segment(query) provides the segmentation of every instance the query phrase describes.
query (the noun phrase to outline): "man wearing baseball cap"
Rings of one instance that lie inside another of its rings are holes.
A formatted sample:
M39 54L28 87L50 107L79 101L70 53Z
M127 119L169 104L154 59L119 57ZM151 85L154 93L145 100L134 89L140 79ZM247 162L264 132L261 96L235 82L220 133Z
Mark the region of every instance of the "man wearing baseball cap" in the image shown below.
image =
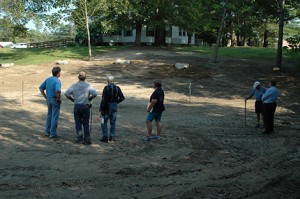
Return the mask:
M76 134L77 139L74 143L81 143L87 145L91 144L90 137L89 118L90 120L90 101L97 96L97 92L96 91L89 83L85 82L86 77L86 73L82 71L81 71L78 76L79 81L68 88L66 92L65 91L65 96L73 102L74 102L74 115ZM82 134L82 127L83 125L84 134Z
M246 97L245 100L246 101L254 96L256 97L255 106L255 110L257 117L257 124L256 126L257 128L260 127L260 115L262 115L263 123L264 121L264 111L263 107L262 96L266 91L267 89L261 85L259 81L255 81L253 85L253 87L252 91L249 96L250 97Z

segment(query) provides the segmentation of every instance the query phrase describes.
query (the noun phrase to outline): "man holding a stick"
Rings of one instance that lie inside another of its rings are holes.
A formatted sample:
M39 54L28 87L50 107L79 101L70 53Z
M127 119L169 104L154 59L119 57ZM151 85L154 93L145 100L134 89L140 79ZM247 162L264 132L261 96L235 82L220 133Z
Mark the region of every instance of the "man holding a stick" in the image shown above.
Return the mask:
M78 76L79 81L69 87L65 93L65 96L73 102L74 102L74 115L76 134L77 139L74 143L81 143L86 145L90 145L91 144L90 137L90 129L89 125L91 106L90 101L97 96L97 94L96 90L92 87L91 87L89 83L85 82L86 77L86 73L82 71L81 71ZM84 135L83 137L82 130L83 125Z
M255 110L257 118L257 124L256 126L257 128L260 127L260 115L262 115L263 123L264 121L264 112L263 107L262 96L266 91L267 89L261 85L259 81L256 81L255 83L254 81L253 88L251 93L248 98L247 96L245 99L245 104L248 99L252 98L252 96L255 96L256 99L255 104Z

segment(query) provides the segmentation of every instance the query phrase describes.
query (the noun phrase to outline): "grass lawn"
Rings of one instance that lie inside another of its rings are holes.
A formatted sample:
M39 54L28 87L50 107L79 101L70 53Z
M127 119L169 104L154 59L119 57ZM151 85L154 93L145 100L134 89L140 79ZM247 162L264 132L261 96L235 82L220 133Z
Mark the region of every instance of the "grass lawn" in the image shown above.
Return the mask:
M13 63L17 65L23 65L38 64L50 62L67 59L75 59L88 60L88 47L64 47L66 48L28 49L22 49L0 48L0 63ZM232 57L248 59L255 59L276 60L276 49L268 48L241 47L237 47L231 48L224 47L219 49L219 57ZM210 47L171 47L170 49L174 51L199 52L197 53L207 55L209 56L214 54L214 48ZM98 46L92 48L92 55L100 54L105 52L129 48L132 47L120 46L111 47L109 46ZM295 61L300 60L300 54L290 53L283 51L283 61Z
M75 59L88 60L88 47L65 47L63 48L56 48L34 49L18 49L4 48L0 48L0 63L13 63L17 65L23 65L38 64L56 61L59 60L71 59ZM109 51L117 50L123 47L112 47L103 46L99 47L92 47L92 55L99 54Z
M277 50L278 49L273 48L269 48L249 47L221 47L223 48L219 48L219 52L218 57L232 57L248 59L259 59L272 60L276 60ZM212 47L178 47L174 49L185 51L189 51L198 52L202 54L213 55L215 49ZM300 59L300 53L288 53L287 51L283 50L283 61L295 61Z

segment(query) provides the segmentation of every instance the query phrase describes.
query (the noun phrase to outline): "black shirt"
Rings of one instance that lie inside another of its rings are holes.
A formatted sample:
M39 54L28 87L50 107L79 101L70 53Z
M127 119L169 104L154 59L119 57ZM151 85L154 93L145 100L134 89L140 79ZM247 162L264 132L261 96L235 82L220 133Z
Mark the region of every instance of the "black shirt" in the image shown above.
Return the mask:
M155 104L153 108L153 112L160 113L164 111L165 110L164 103L164 91L161 87L157 87L159 88L156 88L154 92L152 94L150 98L150 104L152 100L153 99L157 99L157 103Z

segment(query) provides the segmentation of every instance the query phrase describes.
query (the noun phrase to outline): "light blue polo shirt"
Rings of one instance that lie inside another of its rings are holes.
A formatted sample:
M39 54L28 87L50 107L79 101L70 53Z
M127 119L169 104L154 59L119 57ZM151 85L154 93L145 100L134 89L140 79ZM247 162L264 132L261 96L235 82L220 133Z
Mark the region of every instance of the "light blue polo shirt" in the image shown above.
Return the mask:
M56 93L57 91L61 91L61 82L57 77L53 76L48 78L40 85L39 89L46 90L46 96L49 98L54 98L56 97Z
M265 87L261 86L260 85L260 89L258 91L256 88L252 90L251 95L251 96L255 96L256 97L256 101L262 101L262 97L264 93L265 93L267 89Z
M274 86L271 86L263 95L262 97L263 103L276 103L278 96L279 98L279 93L278 89Z

